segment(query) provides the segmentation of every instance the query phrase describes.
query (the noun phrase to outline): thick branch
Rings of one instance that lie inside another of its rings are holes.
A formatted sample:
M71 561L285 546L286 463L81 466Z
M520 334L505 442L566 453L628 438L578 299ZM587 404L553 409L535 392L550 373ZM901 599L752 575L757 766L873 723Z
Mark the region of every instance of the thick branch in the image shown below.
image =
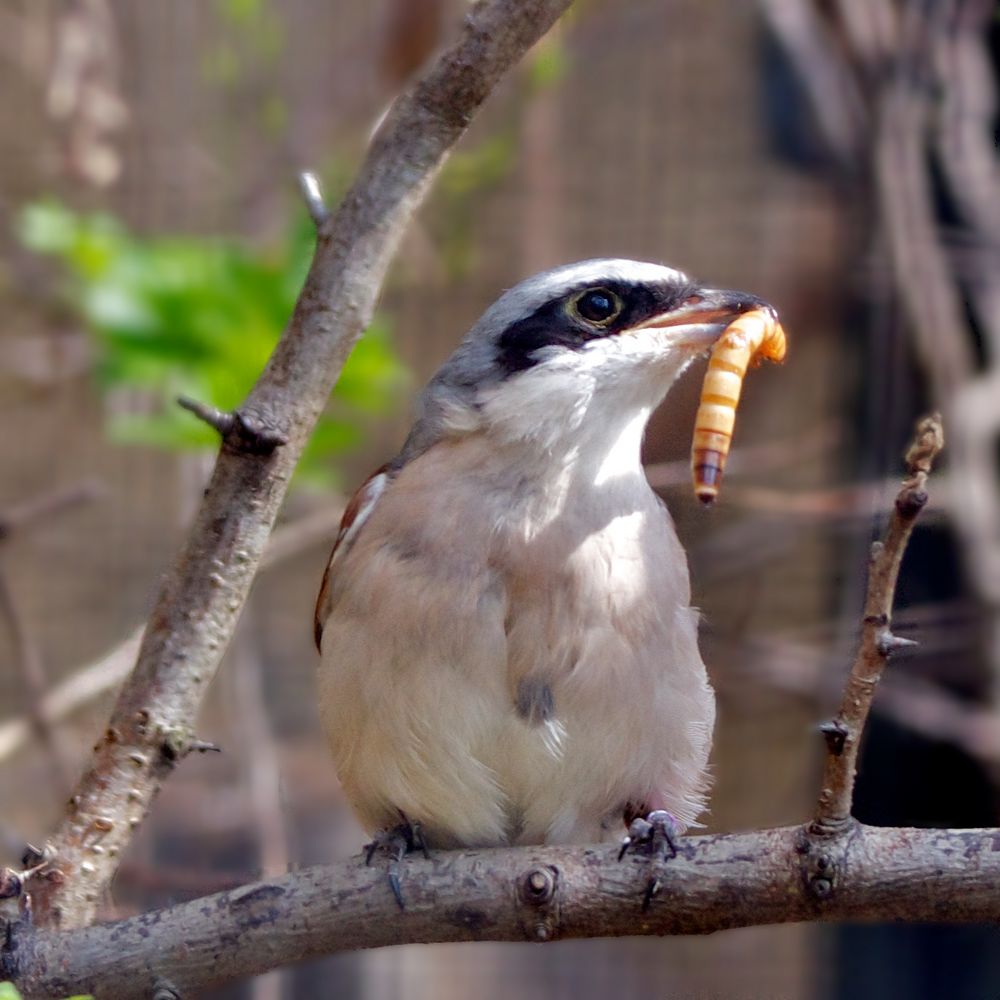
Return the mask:
M810 920L974 922L1000 920L1000 854L995 847L1000 831L899 829L853 826L845 836L828 840L802 827L682 839L679 856L664 866L663 887L646 912L640 908L648 875L645 858L616 861L616 848L533 848L437 853L429 860L408 858L404 871L407 909L400 913L382 873L357 861L309 869L107 925L68 932L38 932L25 927L16 930L1 973L13 979L27 998L61 996L83 991L108 1000L150 997L153 981L167 978L185 997L212 986L314 956L404 943L481 940L512 941L711 932L732 927Z
M357 179L337 210L320 224L314 261L288 326L259 381L238 411L240 419L288 441L266 456L223 446L187 543L164 583L145 633L135 669L121 693L108 726L71 801L70 812L52 841L53 861L26 886L35 921L45 925L79 926L90 921L123 851L177 758L189 749L192 725L206 688L231 637L297 458L353 345L371 319L378 290L405 227L446 156L500 78L554 22L571 0L484 0L469 11L460 37L395 104L377 133Z
M926 481L934 460L944 445L940 417L933 415L918 422L915 437L906 455L908 474L901 487L883 541L874 543L872 547L860 646L846 685L838 716L823 727L827 748L823 779L815 820L815 829L836 832L850 820L858 748L876 687L891 653L909 642L893 635L890 626L896 582L904 551L916 520L927 501Z

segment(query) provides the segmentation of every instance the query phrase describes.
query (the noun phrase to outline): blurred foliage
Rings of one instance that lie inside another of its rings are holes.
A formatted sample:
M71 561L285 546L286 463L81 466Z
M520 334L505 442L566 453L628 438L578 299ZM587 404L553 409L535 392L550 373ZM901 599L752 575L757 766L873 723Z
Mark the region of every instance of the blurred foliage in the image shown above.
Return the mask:
M188 449L218 447L216 432L175 405L176 396L184 394L228 411L239 405L260 373L290 315L313 253L314 229L304 214L281 245L267 251L249 249L231 242L194 236L142 237L129 233L117 219L105 214L81 215L52 200L31 203L21 214L17 231L25 247L58 260L65 268L64 300L92 332L99 348L97 371L103 389L142 389L153 393L157 404L152 413L115 413L109 417L109 433L118 441ZM385 411L405 382L405 373L390 345L388 323L378 317L352 353L299 466L298 480L326 486L334 480L330 460L357 444L359 419Z
M203 60L202 71L208 81L230 89L241 84L249 70L276 66L285 48L286 39L284 21L262 0L216 0L216 8L223 30L218 38L208 49Z
M477 266L476 213L486 193L499 188L516 169L520 152L521 124L519 120L475 144L466 143L451 154L442 171L438 183L437 221L433 228L446 272L452 282L463 280ZM522 83L517 118L527 105L542 92L558 86L566 76L570 67L570 57L558 31L544 37L532 50L522 66L520 77Z
M570 55L563 41L563 31L553 31L544 36L530 52L525 62L526 79L530 92L536 93L559 84L567 74L570 68Z
M477 266L477 249L475 237L476 207L486 192L499 186L513 168L516 162L517 142L512 131L508 130L490 137L471 147L453 152L446 163L438 181L439 195L433 228L442 262L451 281L456 282L465 278Z

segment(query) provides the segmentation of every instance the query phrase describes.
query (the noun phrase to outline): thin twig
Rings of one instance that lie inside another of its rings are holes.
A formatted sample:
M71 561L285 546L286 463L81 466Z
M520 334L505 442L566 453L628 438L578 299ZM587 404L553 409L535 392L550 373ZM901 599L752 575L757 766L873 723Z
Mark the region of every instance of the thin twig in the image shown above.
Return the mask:
M104 487L95 480L85 480L81 482L56 488L48 492L9 506L0 512L0 540L16 532L20 532L32 527L38 522L63 511L100 498L105 492Z
M867 122L867 110L859 87L848 62L834 41L831 31L813 0L759 0L759 5L770 29L800 81L812 109L818 129L830 153L844 170L855 171L859 168Z
M15 663L23 684L29 727L35 734L47 758L52 777L53 792L60 797L68 792L73 774L73 767L56 731L45 703L47 685L46 672L41 649L19 607L5 567L0 562L0 616L6 621L11 637ZM0 543L52 517L96 498L100 493L100 486L94 481L86 481L67 487L61 487L0 511Z
M876 686L892 652L912 643L891 633L891 614L899 568L914 524L927 501L926 482L934 460L944 445L940 416L924 417L918 424L914 439L906 455L908 474L901 487L883 541L872 545L860 647L846 685L840 709L835 719L823 727L827 748L822 785L813 825L818 832L839 832L850 822L858 748Z
M99 659L73 670L66 678L45 694L41 701L41 710L51 723L56 723L118 686L129 675L140 646L143 630L141 625ZM332 505L302 516L275 529L269 541L260 565L261 571L270 569L324 543L332 544L342 516L342 505ZM30 722L22 717L0 723L0 763L14 755L31 740L33 730ZM200 749L194 742L191 749Z
M10 632L14 649L14 661L22 681L30 729L35 734L48 762L53 784L53 794L60 796L67 794L72 779L68 755L63 751L59 736L45 707L46 673L40 648L21 613L7 578L6 569L0 564L0 618L5 619Z

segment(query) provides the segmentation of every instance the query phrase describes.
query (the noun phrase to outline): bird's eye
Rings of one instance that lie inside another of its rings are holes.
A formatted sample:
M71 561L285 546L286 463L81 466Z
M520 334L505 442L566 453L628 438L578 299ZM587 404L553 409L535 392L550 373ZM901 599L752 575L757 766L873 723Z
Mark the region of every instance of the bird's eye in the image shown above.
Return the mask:
M584 292L575 299L573 306L576 313L583 319L589 323L600 325L605 325L618 316L622 308L621 299L613 292L604 288L594 288Z

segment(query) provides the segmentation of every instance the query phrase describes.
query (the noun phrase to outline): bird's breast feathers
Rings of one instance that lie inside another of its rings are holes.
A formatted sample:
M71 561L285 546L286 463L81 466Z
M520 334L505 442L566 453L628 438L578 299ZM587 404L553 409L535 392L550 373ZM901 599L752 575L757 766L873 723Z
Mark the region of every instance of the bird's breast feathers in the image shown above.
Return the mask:
M369 828L397 821L399 810L422 823L440 845L593 840L615 834L625 801L648 802L671 810L682 824L691 824L702 807L714 704L697 646L696 614L689 608L687 567L668 515L648 489L585 496L571 484L556 493L561 509L536 517L547 498L498 480L511 463L480 456L469 476L448 480L443 473L470 456L444 455L439 445L393 474L384 470L368 481L348 509L317 606L317 637L322 636L321 709L346 793Z

